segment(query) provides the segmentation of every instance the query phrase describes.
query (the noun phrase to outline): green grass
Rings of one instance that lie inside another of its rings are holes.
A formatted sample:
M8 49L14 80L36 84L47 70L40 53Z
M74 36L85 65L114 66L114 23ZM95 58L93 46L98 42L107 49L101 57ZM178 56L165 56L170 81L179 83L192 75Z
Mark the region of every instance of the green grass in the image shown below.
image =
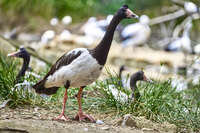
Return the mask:
M122 115L128 114L132 114L136 116L145 116L145 118L158 122L163 122L167 121L168 122L176 125L181 132L185 127L188 131L192 130L196 132L200 130L200 104L199 100L200 96L200 91L199 89L200 85L192 86L191 84L190 89L181 92L177 92L176 89L171 87L171 81L169 80L162 82L156 82L155 80L153 84L147 83L140 83L138 87L142 95L137 101L130 103L125 104L118 101L114 99L113 95L106 89L109 85L114 84L118 90L120 90L128 94L129 96L130 92L125 91L119 87L117 83L118 83L119 79L109 73L111 82L99 81L97 82L97 86L101 91L102 95L104 98L106 104L103 104L104 108L108 109L111 108L115 110L117 114Z
M127 103L122 103L115 99L114 98L107 88L110 85L115 85L117 89L129 95L131 91L125 89L119 85L119 79L116 74L113 74L108 71L108 80L100 81L100 80L84 89L84 92L87 92L82 100L83 104L83 110L91 113L108 114L112 114L120 116L127 114L131 114L135 116L143 116L146 118L156 122L168 122L174 124L178 127L178 131L182 131L186 129L188 132L192 130L196 132L200 131L200 89L199 91L200 84L195 86L191 84L189 89L181 92L177 92L176 89L171 87L171 81L167 80L163 82L155 80L153 84L142 82L138 83L138 89L140 90L141 96L137 101L131 101ZM16 69L18 62L9 58L5 57L1 51L0 60L0 101L11 99L8 105L11 107L16 107L25 105L40 106L46 107L52 109L61 109L62 105L63 96L65 89L61 87L58 92L54 95L44 98L37 94L33 91L27 91L22 88L14 89L14 82L17 71ZM77 101L74 96L78 93L78 89L69 89L68 94L69 98L67 104L67 112L69 113L73 112L78 109ZM28 81L35 82L39 79L35 79L32 77L28 77L24 79Z

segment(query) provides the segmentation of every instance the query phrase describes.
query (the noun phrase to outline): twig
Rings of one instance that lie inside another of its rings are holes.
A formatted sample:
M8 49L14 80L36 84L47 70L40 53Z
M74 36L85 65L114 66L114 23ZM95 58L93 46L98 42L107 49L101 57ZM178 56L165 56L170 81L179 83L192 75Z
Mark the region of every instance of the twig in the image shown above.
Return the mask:
M25 130L19 129L7 128L8 127L4 128L0 128L0 132L3 131L16 132L29 133L29 132Z
M15 42L4 38L5 37L0 36L0 43L7 45L11 45L16 48L19 48L21 46ZM29 53L34 57L44 62L49 65L52 65L52 63L38 55L37 53L33 51L33 49L26 47L28 48L26 48Z
M182 9L181 9L177 11L173 13L172 13L162 16L154 18L150 20L150 26L162 23L173 20L186 15L186 12Z

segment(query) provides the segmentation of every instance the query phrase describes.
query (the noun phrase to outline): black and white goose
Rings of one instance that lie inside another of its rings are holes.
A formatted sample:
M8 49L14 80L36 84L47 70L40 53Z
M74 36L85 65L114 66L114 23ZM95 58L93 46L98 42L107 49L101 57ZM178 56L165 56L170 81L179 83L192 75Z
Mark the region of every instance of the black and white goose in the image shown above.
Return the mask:
M80 121L87 118L88 119L92 122L96 121L92 117L88 115L87 115L82 112L81 100L81 96L83 89L86 85L90 84L96 80L100 75L102 69L106 62L109 50L112 42L115 29L122 19L129 18L137 18L137 15L132 12L128 7L127 5L123 5L117 12L114 16L108 27L106 32L102 40L95 48L90 50L85 48L77 48L65 54L57 60L57 61L52 67L45 77L39 82L33 86L37 93L41 93L48 94L48 95L56 93L56 92L60 86L64 86L66 88L64 96L62 111L62 113L56 118L54 119L59 120L57 119L64 120L68 120L68 117L64 114L66 101L67 101L67 91L69 87L80 87L77 98L78 100L79 109L78 113L75 118L76 119Z
M22 58L23 59L23 63L22 67L19 72L16 78L16 83L18 83L23 76L24 76L26 72L29 68L30 59L30 55L26 50L24 47L20 47L19 51L12 53L8 54L7 56L15 57Z
M8 56L19 58L22 58L23 60L22 68L21 69L16 77L15 84L16 82L15 87L16 88L20 89L22 88L29 91L31 90L32 86L35 83L33 82L27 81L27 78L31 76L36 77L34 78L40 79L40 75L37 74L28 70L32 69L29 67L30 61L30 55L27 50L23 47L19 47L21 48L16 52L8 54ZM23 80L22 82L22 77L24 77Z
M108 86L109 92L111 92L115 100L119 101L121 103L127 103L129 100L130 98L131 101L139 99L140 95L140 93L137 87L137 81L145 81L153 83L152 82L152 81L148 79L147 78L144 73L143 71L138 71L131 75L130 79L130 83L129 83L130 88L127 88L132 90L132 91L131 95L128 95L120 90L117 89L115 85L110 85Z

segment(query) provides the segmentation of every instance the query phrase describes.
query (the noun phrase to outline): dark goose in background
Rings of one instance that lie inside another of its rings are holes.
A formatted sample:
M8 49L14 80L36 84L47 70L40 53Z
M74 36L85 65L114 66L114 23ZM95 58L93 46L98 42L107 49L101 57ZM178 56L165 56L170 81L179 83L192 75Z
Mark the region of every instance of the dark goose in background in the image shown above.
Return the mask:
M15 57L22 58L23 59L23 63L22 67L19 72L16 78L16 79L15 83L19 83L22 76L23 77L24 76L26 71L29 67L30 59L30 55L26 50L24 47L20 47L19 51L12 53L8 54L7 56Z
M135 73L131 76L130 81L130 85L132 92L131 100L132 99L136 100L140 97L140 93L137 87L137 81L142 80L142 81L153 82L151 80L147 79L147 78L144 73L143 71L139 71Z
M136 18L137 16L129 9L127 5L123 5L117 12L114 16L110 23L104 36L102 40L95 48L90 50L85 48L77 48L65 54L57 60L57 61L52 67L45 77L39 82L33 86L37 93L41 93L48 94L48 95L56 93L59 87L64 85L65 89L66 88L63 102L62 113L55 119L68 120L67 115L66 117L64 113L65 109L65 104L67 100L67 91L69 87L79 87L80 89L77 97L78 101L79 109L78 113L75 118L76 119L80 121L86 118L93 122L95 121L91 116L87 115L82 112L81 99L82 92L84 87L89 84L90 84L96 80L99 76L103 67L106 62L108 54L113 38L114 32L117 26L122 19L129 18Z
M118 102L125 104L123 103L128 103L130 99L132 101L137 101L140 96L140 95L139 91L137 87L137 83L138 81L142 81L153 82L145 77L147 76L145 76L143 71L139 71L137 72L136 72L131 75L130 82L130 88L123 88L126 89L130 89L132 90L132 94L130 95L129 95L126 93L118 89L116 85L113 84L108 86L109 92L111 92L115 100L120 101Z

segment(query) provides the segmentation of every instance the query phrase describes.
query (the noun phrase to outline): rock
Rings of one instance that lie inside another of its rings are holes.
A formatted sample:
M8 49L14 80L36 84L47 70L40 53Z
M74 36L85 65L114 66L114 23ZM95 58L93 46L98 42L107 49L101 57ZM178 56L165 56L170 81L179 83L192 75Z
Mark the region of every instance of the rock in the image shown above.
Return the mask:
M88 128L85 128L82 130L87 131L88 131Z
M123 119L120 121L119 122L120 125L123 126L136 127L137 127L136 124L135 119L134 121L131 117L131 114L128 114L124 115Z
M127 114L123 116L124 117L120 119L117 123L117 125L119 125L125 127L130 127L134 128L133 127L141 129L145 131L146 132L158 132L162 131L167 132L171 132L176 131L176 127L177 128L174 124L166 123L168 122L160 123L156 123L146 119L147 118L141 117L136 117L130 114Z
M107 130L111 129L107 126L100 128L103 130Z

